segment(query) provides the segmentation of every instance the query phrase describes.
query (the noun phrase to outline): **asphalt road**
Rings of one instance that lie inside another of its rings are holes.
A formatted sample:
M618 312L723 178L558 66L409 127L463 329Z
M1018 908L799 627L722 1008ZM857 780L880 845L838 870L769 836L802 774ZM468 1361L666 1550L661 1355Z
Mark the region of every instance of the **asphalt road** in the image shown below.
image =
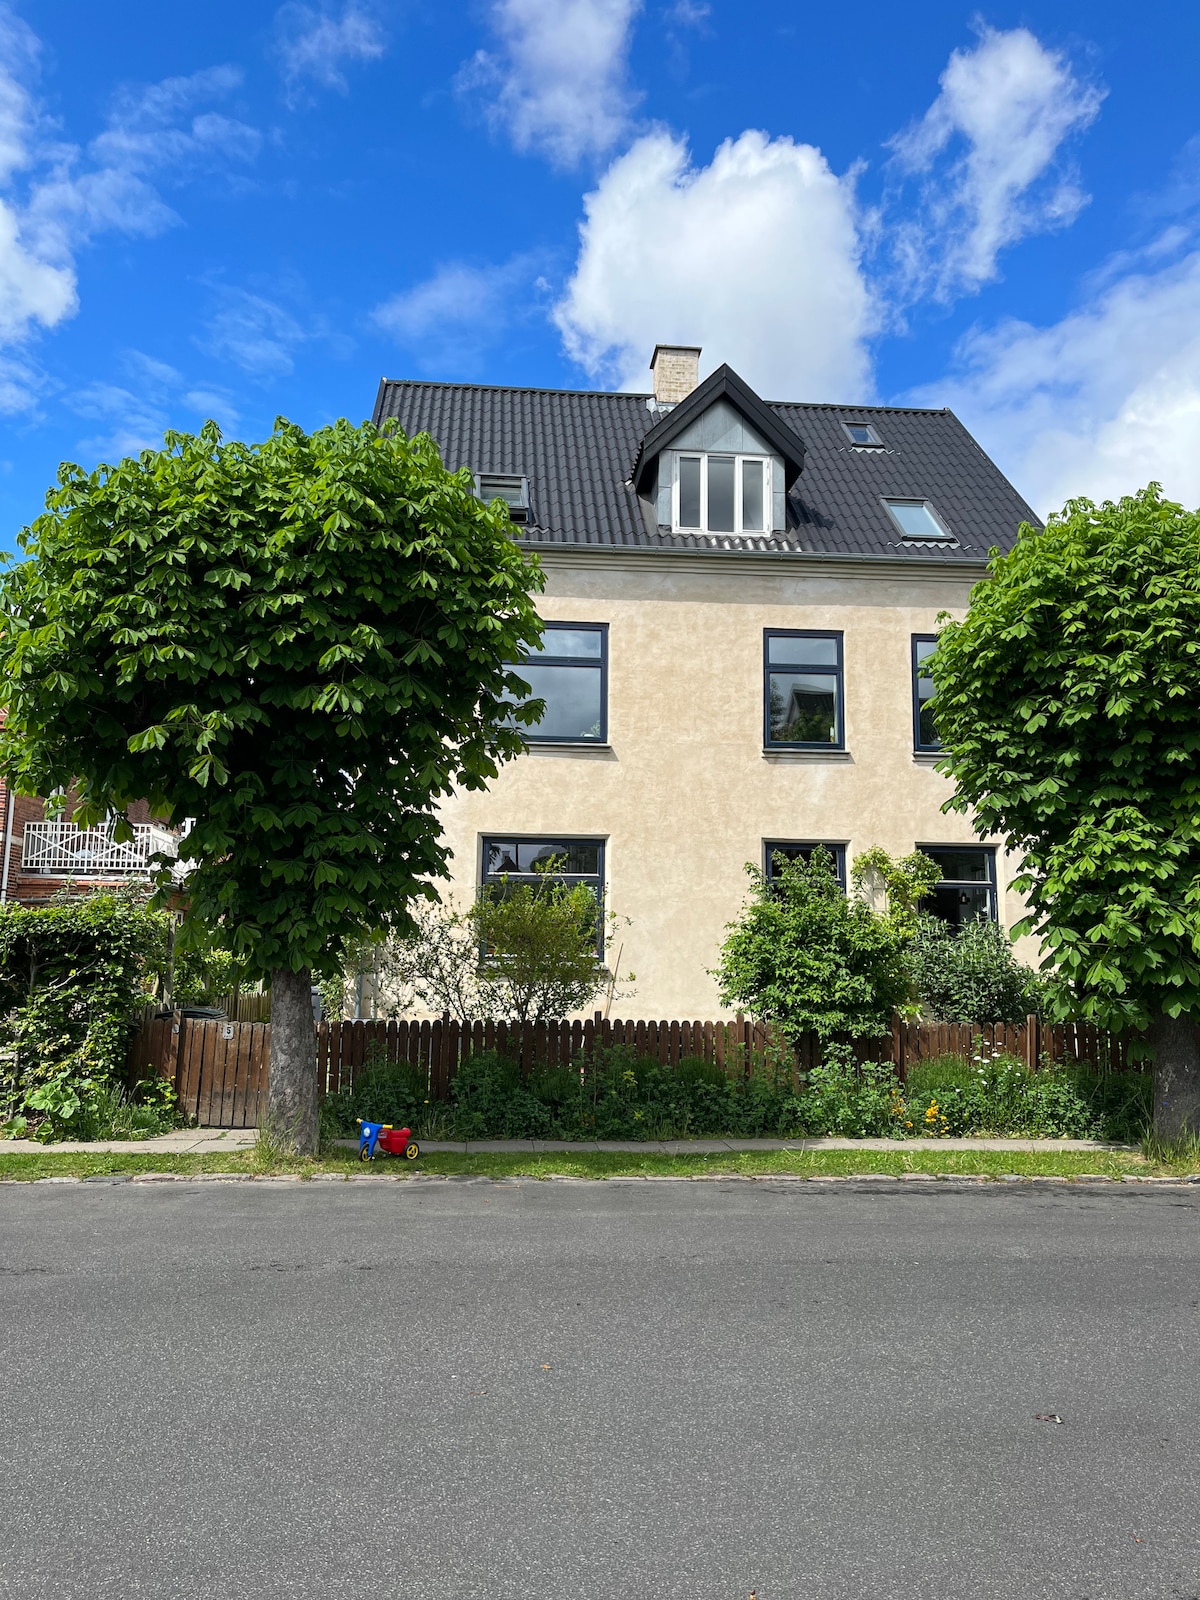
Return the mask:
M1037 1597L1041 1600L1197 1600L1200 1584L1200 1196L1195 1191L854 1189L787 1184L495 1184L479 1181L415 1185L5 1187L0 1192L0 1592L4 1598L420 1596L438 1600L665 1597L681 1600L893 1600Z

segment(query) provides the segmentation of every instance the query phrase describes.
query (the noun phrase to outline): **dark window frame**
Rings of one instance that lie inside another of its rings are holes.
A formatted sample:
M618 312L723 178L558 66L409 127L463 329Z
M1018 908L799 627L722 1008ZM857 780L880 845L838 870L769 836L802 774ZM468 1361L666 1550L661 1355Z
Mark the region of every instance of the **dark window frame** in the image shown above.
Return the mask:
M922 741L920 724L921 702L919 691L919 680L923 677L928 679L929 673L920 673L920 664L918 658L918 645L929 643L936 645L938 635L934 634L912 634L911 640L912 699L913 719L913 747L915 752L922 753L940 752L943 747L941 741L937 738L931 743Z
M516 523L527 523L531 521L530 481L527 475L515 473L475 472L475 496L488 505L495 499L501 499L508 507L510 520ZM493 493L485 498L485 484L502 484L520 485L517 499L510 499L505 494Z
M851 419L842 419L841 426L853 449L884 449L883 443L874 424L870 422ZM867 442L855 440L851 431L854 427L865 430L869 436Z
M935 890L985 889L987 895L988 919L999 925L998 904L997 847L977 844L919 844L915 847L937 863L939 856L951 853L976 853L983 856L987 867L986 879L941 878ZM961 922L950 926L963 926Z
M548 634L555 629L568 629L578 632L595 632L600 635L601 645L599 661L589 658L552 656L542 651L534 658L507 664L519 673L523 666L565 667L574 670L600 671L600 730L597 736L561 736L538 732L537 726L520 725L525 742L560 745L576 745L582 747L602 747L608 744L608 622L602 623L543 619L543 645Z
M507 843L516 845L535 844L594 847L597 852L597 873L557 873L548 875L557 881L582 882L594 887L598 906L597 921L597 958L603 961L605 950L605 927L604 914L606 879L607 837L583 834L555 833L522 833L510 831L481 835L478 872L479 892L484 893L490 884L502 882L505 878L518 882L536 882L541 875L530 872L492 873L488 871L489 848Z
M766 628L763 633L763 749L784 750L845 751L845 737L845 697L844 636L842 631L805 629ZM836 675L836 741L814 741L780 740L771 738L770 679L772 671L780 672L788 670ZM802 638L832 640L836 643L836 663L833 668L822 662L809 666L793 663L771 665L770 657L770 641L775 638Z
M890 495L880 497L880 501L903 542L957 545L957 537L930 500L917 496ZM927 510L937 531L925 534L914 534L906 531L893 509L898 506L919 506Z
M847 889L846 859L848 846L847 842L833 842L822 840L794 840L773 838L763 840L763 874L769 884L774 881L772 858L775 852L794 850L812 851L817 848L823 849L832 857L838 882L844 893Z

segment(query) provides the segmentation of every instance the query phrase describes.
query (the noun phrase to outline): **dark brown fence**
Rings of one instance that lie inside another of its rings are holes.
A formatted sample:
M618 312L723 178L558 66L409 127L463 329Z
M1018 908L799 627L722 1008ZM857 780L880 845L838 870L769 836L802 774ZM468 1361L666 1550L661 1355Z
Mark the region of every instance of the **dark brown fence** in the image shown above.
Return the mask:
M612 1020L594 1019L531 1024L496 1022L461 1024L451 1019L323 1022L316 1029L319 1088L322 1095L350 1088L367 1063L383 1060L409 1063L426 1079L431 1100L448 1099L451 1080L462 1061L479 1052L495 1050L516 1060L523 1075L586 1058L597 1050L619 1045L666 1066L687 1058L703 1057L730 1074L748 1073L755 1059L783 1048L764 1025L740 1016L733 1022ZM174 1081L183 1108L204 1126L254 1127L269 1065L270 1027L268 1023L205 1021L174 1017L146 1019L132 1042L131 1071L136 1078L156 1072ZM903 1078L914 1063L944 1054L984 1058L1001 1051L1015 1055L1035 1069L1043 1062L1084 1062L1114 1071L1130 1065L1124 1040L1087 1024L1048 1025L1031 1016L1022 1024L973 1025L894 1022L891 1037L855 1043L857 1059L890 1062ZM821 1060L815 1036L804 1036L791 1054L794 1074L806 1072Z

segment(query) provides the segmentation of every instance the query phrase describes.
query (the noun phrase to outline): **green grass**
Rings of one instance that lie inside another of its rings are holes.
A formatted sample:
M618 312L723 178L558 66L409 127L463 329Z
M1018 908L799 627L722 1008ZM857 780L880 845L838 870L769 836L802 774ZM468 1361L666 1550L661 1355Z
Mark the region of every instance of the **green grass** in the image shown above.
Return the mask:
M559 1176L594 1179L647 1176L793 1175L812 1178L877 1174L897 1176L905 1174L998 1176L1013 1174L1023 1177L1101 1175L1180 1176L1200 1172L1200 1152L1192 1150L1152 1161L1135 1151L1072 1151L906 1150L902 1145L893 1150L827 1150L736 1152L672 1156L650 1152L508 1153L467 1155L448 1153L427 1154L413 1164L380 1158L370 1171L398 1177L426 1174L548 1178ZM364 1170L353 1151L334 1149L317 1160L280 1160L255 1150L196 1155L65 1152L0 1153L0 1179L34 1180L54 1176L92 1177L157 1172L187 1175L221 1173L261 1176L293 1174L309 1178L319 1175L355 1176Z

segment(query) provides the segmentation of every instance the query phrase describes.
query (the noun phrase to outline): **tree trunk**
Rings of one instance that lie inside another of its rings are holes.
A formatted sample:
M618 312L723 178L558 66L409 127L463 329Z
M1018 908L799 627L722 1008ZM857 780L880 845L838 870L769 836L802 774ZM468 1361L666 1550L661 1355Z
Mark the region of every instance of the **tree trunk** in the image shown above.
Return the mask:
M1174 1138L1189 1134L1200 1134L1200 1034L1194 1021L1185 1017L1173 1018L1160 1014L1150 1025L1147 1038L1154 1051L1154 1131L1162 1138Z
M311 970L273 969L271 976L271 1033L266 1122L268 1133L299 1154L316 1154L318 1143L316 1045L311 993L312 981Z

